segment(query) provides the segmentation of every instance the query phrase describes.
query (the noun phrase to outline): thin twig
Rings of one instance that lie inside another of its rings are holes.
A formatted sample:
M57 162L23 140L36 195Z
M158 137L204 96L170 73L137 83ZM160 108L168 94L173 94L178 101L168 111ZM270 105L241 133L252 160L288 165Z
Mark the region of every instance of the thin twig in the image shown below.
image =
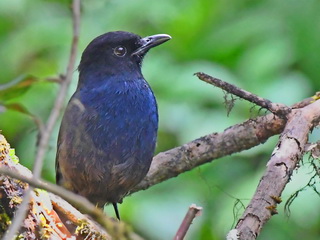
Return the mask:
M60 77L49 77L45 79L48 83L49 82L61 84L63 81L64 77L62 76L58 76Z
M56 98L54 106L51 112L47 122L44 128L40 129L40 138L35 160L33 168L33 175L35 179L40 178L43 164L43 160L45 156L51 135L56 122L59 116L65 100L69 86L71 82L75 64L78 44L79 35L80 27L80 0L73 0L72 8L73 20L73 36L69 61L67 68L65 77L63 82L61 83L57 98ZM26 190L24 195L24 199L18 210L14 219L2 240L9 240L13 239L15 234L19 231L23 220L26 216L32 189L31 187Z
M72 75L74 71L77 52L78 43L80 27L80 0L74 0L72 5L73 13L73 37L71 47L71 51L69 60L65 76L61 84L55 101L54 106L51 112L46 125L45 130L41 136L35 161L33 169L33 174L35 178L40 177L44 158L46 153L49 141L54 127L63 107L66 97L68 89L72 79Z
M199 207L194 204L193 204L189 207L188 211L183 220L174 238L174 240L183 240L194 218L200 215L202 211L202 207Z
M15 216L13 220L11 225L10 225L2 239L5 240L10 240L14 239L16 234L19 230L21 227L22 223L26 216L28 207L29 207L29 200L31 195L31 191L27 190L26 190L23 196L23 200L21 204L19 205L19 209L15 212Z
M195 73L195 75L201 80L220 88L230 93L239 97L247 100L262 107L267 109L271 112L280 117L285 119L287 115L291 112L291 108L290 108L283 104L277 103L272 103L270 100L262 98L245 90L241 89L236 86L229 83L223 81L217 78L213 77L201 72Z

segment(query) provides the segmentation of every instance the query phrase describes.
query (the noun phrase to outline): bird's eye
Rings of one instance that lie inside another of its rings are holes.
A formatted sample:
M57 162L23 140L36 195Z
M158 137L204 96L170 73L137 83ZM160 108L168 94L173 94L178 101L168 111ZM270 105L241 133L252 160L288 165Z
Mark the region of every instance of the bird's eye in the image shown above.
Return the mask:
M121 57L125 56L125 55L127 52L126 48L122 46L117 46L119 47L114 48L114 54L119 57Z

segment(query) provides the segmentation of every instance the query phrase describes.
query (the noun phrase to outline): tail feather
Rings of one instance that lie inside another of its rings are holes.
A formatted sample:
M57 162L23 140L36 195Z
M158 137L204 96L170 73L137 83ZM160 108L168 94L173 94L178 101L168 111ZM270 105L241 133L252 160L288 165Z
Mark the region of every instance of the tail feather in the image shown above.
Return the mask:
M118 220L120 221L120 216L118 208L117 203L112 203L114 208L115 213Z

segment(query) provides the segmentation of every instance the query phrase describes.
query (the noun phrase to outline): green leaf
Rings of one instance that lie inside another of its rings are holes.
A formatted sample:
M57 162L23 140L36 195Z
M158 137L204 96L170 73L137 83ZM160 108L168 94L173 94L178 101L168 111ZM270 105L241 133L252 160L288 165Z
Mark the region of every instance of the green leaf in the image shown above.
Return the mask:
M26 114L30 116L33 116L25 106L24 106L20 103L10 103L8 104L4 104L0 105L1 108L0 109L3 111L8 110L8 109L16 111L21 113Z
M5 84L1 84L0 87L0 101L5 102L14 98L19 97L25 93L33 84L40 81L40 79L30 75L21 75L15 79Z

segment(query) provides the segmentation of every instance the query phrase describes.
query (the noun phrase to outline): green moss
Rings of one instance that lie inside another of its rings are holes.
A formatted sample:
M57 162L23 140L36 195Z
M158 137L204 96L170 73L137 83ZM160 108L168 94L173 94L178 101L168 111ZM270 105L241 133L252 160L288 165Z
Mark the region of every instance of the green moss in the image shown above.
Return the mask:
M80 235L86 235L86 237L87 239L90 235L90 239L96 239L103 240L107 240L107 238L103 235L96 231L92 231L92 229L90 229L90 225L87 220L83 219L82 219L78 221L78 226L75 231L75 234Z
M19 163L19 159L15 154L15 149L13 148L12 147L9 151L9 155L14 163Z
M0 216L0 232L5 232L10 224L11 224L11 220L9 216L5 213L1 213Z

